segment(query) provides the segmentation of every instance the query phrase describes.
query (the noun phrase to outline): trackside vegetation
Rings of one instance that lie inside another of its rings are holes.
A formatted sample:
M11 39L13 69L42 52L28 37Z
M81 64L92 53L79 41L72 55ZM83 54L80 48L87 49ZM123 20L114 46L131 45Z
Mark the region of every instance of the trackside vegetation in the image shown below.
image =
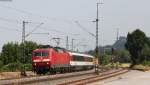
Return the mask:
M3 45L1 54L0 55L0 71L20 71L20 70L23 65L22 63L21 63L23 59L22 58L22 48L23 44L22 43L20 44L16 42L15 43L11 42L8 43ZM25 57L26 61L25 59L25 65L24 63L26 70L32 70L31 62L32 50L33 50L39 47L39 46L41 46L36 43L31 41L26 41L25 44Z
M150 70L150 38L146 36L144 32L138 29L137 29L131 33L128 33L127 37L127 41L125 45L126 48L129 52L131 56L130 55L131 61L131 66L129 66L133 69L144 71Z
M150 69L150 38L146 36L144 32L138 29L136 29L136 30L130 33L128 33L127 38L127 40L125 46L126 49L121 50L113 49L104 49L106 50L102 53L104 54L100 53L99 59L100 63L98 64L102 64L105 66L111 67L121 65L120 63L131 63L131 67L134 69L143 69L145 70ZM0 54L0 71L20 71L23 65L24 65L26 70L32 70L32 66L31 61L32 51L37 48L39 48L43 45L36 44L38 43L31 41L26 41L24 47L25 45L25 64L22 64L23 57L22 56L22 51L23 45L22 43L14 42L10 42L3 45L2 50ZM94 50L92 50L88 52L89 54L94 55Z

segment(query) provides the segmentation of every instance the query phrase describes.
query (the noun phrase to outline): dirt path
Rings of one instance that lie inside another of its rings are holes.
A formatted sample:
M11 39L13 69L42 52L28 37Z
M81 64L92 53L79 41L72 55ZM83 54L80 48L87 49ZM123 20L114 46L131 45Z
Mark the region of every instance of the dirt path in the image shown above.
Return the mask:
M0 72L0 80L3 79L7 79L18 78L22 77L20 75L20 72ZM32 72L31 71L27 71L27 76L28 76L37 75Z
M150 85L150 71L145 72L133 70L125 74L112 78L97 82L90 84L88 85Z

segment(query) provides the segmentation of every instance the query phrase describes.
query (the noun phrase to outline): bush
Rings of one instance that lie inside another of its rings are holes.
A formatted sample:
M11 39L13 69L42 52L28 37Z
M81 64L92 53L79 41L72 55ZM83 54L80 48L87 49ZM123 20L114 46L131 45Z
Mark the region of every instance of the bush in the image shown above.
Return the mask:
M142 65L146 66L150 66L150 61L146 61L142 62Z
M108 55L104 55L102 56L103 60L102 58L102 64L105 65L109 64L110 62L110 56Z
M8 72L9 71L13 72L17 71L21 71L21 68L22 70L25 65L25 68L26 71L31 71L32 69L32 64L27 64L23 65L20 63L9 63L11 64L4 65L0 70L0 71L4 71Z
M20 63L9 63L11 64L4 65L1 69L1 71L10 71L14 72L15 71L19 71L20 67Z
M3 63L0 59L0 67L4 66L3 65Z
M139 65L135 65L131 68L134 70L146 71L150 70L150 67L148 66Z
M25 64L25 70L27 71L31 71L32 69L32 64Z

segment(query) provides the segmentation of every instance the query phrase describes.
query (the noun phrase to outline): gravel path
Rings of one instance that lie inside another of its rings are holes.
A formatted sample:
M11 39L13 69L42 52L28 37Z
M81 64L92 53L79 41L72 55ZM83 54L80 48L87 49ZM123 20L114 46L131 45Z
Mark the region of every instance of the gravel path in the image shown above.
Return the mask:
M150 85L150 71L144 72L132 70L132 71L129 72L125 74L115 77L111 78L101 81L90 84L88 85Z

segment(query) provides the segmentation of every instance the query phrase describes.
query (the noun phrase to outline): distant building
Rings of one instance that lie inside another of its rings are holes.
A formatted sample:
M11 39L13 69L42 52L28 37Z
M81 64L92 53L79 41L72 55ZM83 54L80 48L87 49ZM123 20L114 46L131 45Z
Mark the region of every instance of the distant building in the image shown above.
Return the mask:
M124 50L125 48L125 44L127 40L126 41L126 37L122 36L120 36L119 39L120 40L118 40L114 43L112 47L116 49L117 50Z
M125 48L125 44L127 40L126 41L126 37L122 36L120 36L118 40L112 45L107 45L103 47L104 46L99 46L99 55L101 56L102 55L107 51L109 51L111 53L113 47L115 50L124 50ZM94 51L92 50L87 53L94 54Z

